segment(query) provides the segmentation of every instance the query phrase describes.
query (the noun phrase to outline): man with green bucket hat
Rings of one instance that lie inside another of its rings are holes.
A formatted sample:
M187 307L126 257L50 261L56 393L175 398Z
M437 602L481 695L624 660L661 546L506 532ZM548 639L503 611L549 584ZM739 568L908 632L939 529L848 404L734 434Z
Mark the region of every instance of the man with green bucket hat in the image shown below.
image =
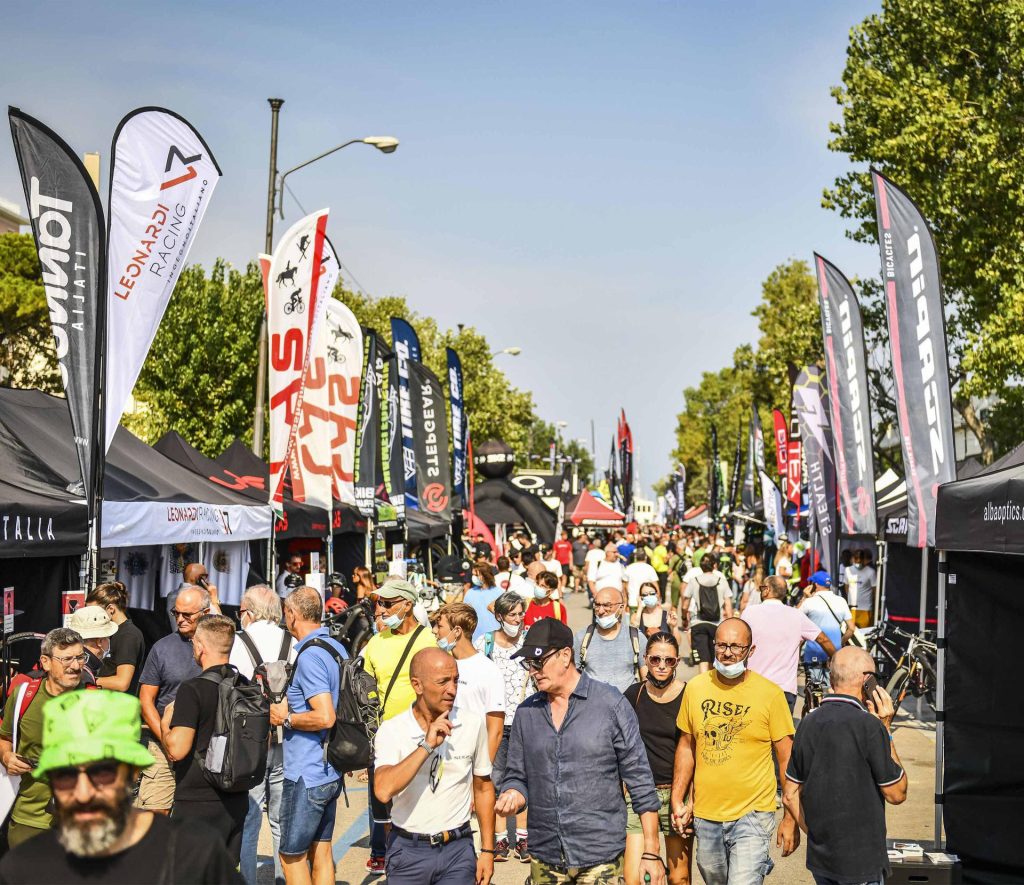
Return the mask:
M242 882L221 843L204 829L132 807L132 787L141 769L153 763L151 753L141 745L140 705L137 699L117 691L66 692L48 703L43 714L43 749L33 775L49 782L54 802L54 828L12 849L0 862L0 883L179 883L237 883Z

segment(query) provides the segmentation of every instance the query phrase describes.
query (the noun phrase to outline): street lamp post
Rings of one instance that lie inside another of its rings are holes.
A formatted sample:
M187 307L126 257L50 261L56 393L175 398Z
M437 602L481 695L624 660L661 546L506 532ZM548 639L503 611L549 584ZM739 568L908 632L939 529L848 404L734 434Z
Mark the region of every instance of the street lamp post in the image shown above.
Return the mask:
M277 176L277 152L279 111L285 100L272 97L269 101L272 113L270 159L265 244L265 252L271 255L273 246L274 212L278 211L283 220L283 195L286 176L352 144L360 143L367 144L386 154L393 153L399 145L399 140L391 136L371 136L359 139L352 139L286 171L283 175ZM268 335L267 317L265 311L261 324L258 345L258 370L256 382L256 400L254 414L252 452L262 458L262 451L265 417L264 403L266 396Z
M493 358L500 355L518 356L523 350L517 346L510 346L491 353L491 357Z

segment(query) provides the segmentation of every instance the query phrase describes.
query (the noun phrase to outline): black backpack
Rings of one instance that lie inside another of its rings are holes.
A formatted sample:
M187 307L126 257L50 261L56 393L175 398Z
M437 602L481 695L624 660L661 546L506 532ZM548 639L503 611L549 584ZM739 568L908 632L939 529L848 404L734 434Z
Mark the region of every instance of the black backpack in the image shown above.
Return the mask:
M329 733L324 748L326 760L340 775L370 767L373 756L373 739L379 726L381 709L376 679L364 670L362 658L344 658L332 644L320 638L313 638L300 649L295 664L297 669L298 658L307 648L318 647L328 652L339 666L339 689L336 707L336 720Z
M200 678L217 684L218 700L212 737L205 754L195 753L195 760L210 785L220 792L235 793L247 792L264 779L266 768L270 732L269 702L260 685L246 680L233 667L227 676L211 672L204 672Z
M709 587L700 582L698 578L699 594L698 614L701 620L711 622L716 622L720 620L721 616L721 612L718 591L719 581Z

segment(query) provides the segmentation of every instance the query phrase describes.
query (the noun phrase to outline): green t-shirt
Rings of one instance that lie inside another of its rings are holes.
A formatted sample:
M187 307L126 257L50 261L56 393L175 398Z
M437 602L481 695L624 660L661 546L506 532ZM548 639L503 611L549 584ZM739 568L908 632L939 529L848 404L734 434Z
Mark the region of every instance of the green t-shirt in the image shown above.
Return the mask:
M11 814L12 820L23 825L39 828L50 828L54 817L46 810L51 798L51 791L47 780L38 780L31 773L22 775L18 795ZM18 724L18 745L14 751L34 763L38 761L42 751L43 711L45 704L55 696L50 695L45 679ZM15 707L18 693L16 688L8 699L3 712L3 723L0 727L0 738L11 741Z

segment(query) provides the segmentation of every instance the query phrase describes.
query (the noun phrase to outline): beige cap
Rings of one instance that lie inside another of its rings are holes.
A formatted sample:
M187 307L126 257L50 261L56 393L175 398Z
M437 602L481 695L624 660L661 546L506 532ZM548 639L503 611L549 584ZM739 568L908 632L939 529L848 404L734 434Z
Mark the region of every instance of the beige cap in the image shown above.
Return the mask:
M106 611L100 606L91 605L77 608L71 616L68 627L81 635L83 639L92 639L109 637L117 632L118 626L112 622Z

